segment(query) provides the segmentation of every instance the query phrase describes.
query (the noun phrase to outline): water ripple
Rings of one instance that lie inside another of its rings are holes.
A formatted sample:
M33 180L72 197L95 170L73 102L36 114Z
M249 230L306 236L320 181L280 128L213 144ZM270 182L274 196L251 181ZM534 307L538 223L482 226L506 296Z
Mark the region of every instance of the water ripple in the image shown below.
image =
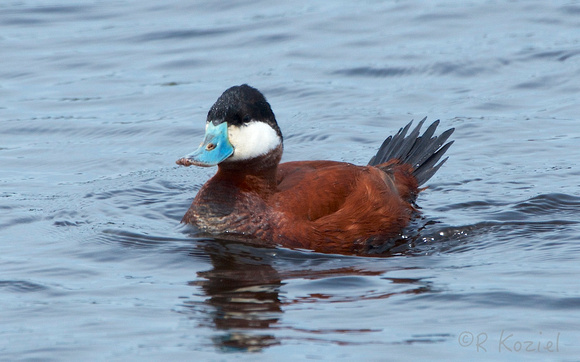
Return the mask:
M342 75L354 77L367 77L378 78L395 77L420 74L439 75L452 75L462 77L471 77L496 71L496 67L477 65L469 63L438 62L429 66L421 67L370 67L366 66L342 69L334 71L330 74L337 75ZM497 63L506 63L498 61Z
M165 40L186 40L194 38L205 38L234 32L238 30L231 28L217 28L213 29L205 29L171 30L151 32L129 39L132 43L134 41L141 42L147 42Z
M516 306L519 308L525 308L539 310L551 309L552 310L577 310L580 303L580 297L564 297L560 296L554 297L548 296L544 294L524 294L506 291L490 291L492 292L470 293L463 294L455 293L427 294L415 296L414 299L428 299L432 301L438 301L446 303L466 303L472 305L483 306L487 308L498 308L505 307L512 308Z
M524 214L539 215L551 215L559 213L570 214L576 215L580 213L580 197L571 195L556 193L547 194L539 195L528 200L515 205L514 209Z
M399 76L416 73L418 72L414 69L410 68L396 67L385 67L381 68L365 67L357 67L353 68L350 68L338 70L335 71L331 74L342 75L357 77L390 77Z
M5 289L9 291L16 292L34 292L41 291L49 289L49 288L43 285L23 280L0 280L0 289Z

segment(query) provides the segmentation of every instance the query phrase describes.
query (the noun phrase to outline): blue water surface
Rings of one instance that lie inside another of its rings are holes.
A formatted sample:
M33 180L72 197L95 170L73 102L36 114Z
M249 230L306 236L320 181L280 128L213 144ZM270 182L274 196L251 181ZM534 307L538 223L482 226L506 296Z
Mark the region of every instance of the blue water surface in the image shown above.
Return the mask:
M580 81L580 3L576 1L291 1L55 1L25 0L0 2L0 360L8 360L346 360L576 360L580 354ZM197 192L216 169L179 168L174 162L201 142L207 110L226 88L246 82L260 89L270 101L285 137L284 161L326 159L365 164L384 139L412 119L441 119L442 129L456 127L448 160L417 200L423 213L412 236L382 257L341 256L278 248L270 249L196 237L178 223Z

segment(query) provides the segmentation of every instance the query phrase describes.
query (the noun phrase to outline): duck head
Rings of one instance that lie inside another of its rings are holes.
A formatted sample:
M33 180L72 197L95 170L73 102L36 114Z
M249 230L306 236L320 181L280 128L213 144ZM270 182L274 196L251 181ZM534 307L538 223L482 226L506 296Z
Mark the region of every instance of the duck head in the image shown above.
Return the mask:
M197 150L177 160L177 164L185 166L195 165L205 167L218 165L223 166L251 162L261 159L275 158L276 165L281 158L283 137L272 110L262 93L256 89L244 84L245 85L231 87L222 94L208 112L204 139Z

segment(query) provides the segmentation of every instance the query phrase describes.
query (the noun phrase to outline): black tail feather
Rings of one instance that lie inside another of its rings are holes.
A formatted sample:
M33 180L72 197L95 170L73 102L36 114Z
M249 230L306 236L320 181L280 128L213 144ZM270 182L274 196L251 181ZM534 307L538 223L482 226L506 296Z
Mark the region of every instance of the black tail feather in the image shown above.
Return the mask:
M412 121L403 128L394 136L390 136L383 142L376 155L371 158L368 165L375 166L386 162L393 159L397 159L402 163L411 165L414 169L413 174L417 180L420 186L430 179L447 159L447 157L437 164L437 163L453 143L453 141L444 144L454 131L454 128L449 129L438 136L433 136L440 121L434 121L420 137L420 129L427 118L423 118L419 123L407 137L406 135L412 124Z

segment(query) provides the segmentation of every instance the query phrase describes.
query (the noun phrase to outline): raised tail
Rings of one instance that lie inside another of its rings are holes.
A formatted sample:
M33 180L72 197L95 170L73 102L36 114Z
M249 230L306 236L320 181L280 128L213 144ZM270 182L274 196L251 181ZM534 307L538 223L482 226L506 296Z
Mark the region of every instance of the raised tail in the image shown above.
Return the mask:
M433 136L440 120L434 121L420 137L419 132L426 118L419 122L419 123L407 137L406 135L412 124L413 120L403 128L394 136L390 136L383 142L376 155L372 157L368 164L370 166L376 166L395 159L401 164L407 164L411 165L413 169L412 173L420 186L430 179L447 159L447 157L437 164L438 162L454 141L444 144L454 131L454 128L449 129L437 136Z

